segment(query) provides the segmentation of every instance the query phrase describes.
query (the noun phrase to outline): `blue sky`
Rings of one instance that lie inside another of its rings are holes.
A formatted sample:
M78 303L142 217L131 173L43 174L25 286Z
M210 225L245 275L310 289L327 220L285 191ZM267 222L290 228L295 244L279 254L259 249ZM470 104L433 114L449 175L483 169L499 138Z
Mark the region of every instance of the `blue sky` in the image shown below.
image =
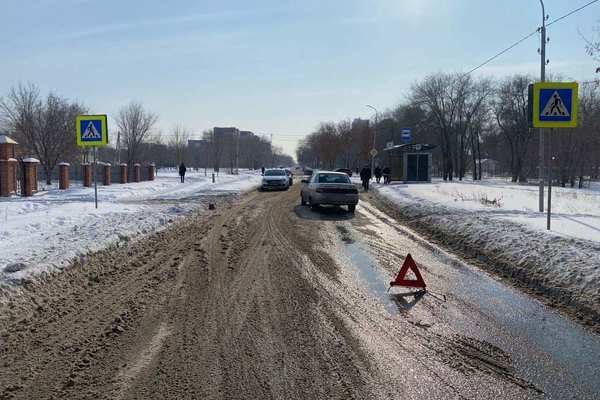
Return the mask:
M430 73L466 71L539 26L541 15L539 0L377 0L227 1L3 0L0 9L0 78L0 96L16 83L29 81L39 85L44 92L52 90L63 96L83 101L94 112L115 115L119 108L132 100L137 100L159 115L159 127L166 135L177 122L198 134L211 126L235 126L258 133L273 134L274 142L291 154L299 138L314 129L319 121L372 116L365 104L373 104L382 111L401 101L412 83ZM599 2L549 28L548 70L579 81L594 77L594 63L586 54L580 32L589 37L600 23L600 6ZM518 72L539 73L538 39L536 35L476 73L501 77ZM545 0L547 12L552 20L583 4L589 0Z

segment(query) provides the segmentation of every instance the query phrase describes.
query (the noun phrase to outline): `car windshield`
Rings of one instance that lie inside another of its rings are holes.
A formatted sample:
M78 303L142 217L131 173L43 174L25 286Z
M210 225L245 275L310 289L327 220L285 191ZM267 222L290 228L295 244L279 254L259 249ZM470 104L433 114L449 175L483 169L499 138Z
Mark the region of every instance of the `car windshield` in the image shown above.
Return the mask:
M324 173L326 174L319 174L318 179L318 183L350 183L350 180L348 176L340 174L330 174Z
M283 170L267 170L264 175L267 176L285 176L286 174L287 173Z

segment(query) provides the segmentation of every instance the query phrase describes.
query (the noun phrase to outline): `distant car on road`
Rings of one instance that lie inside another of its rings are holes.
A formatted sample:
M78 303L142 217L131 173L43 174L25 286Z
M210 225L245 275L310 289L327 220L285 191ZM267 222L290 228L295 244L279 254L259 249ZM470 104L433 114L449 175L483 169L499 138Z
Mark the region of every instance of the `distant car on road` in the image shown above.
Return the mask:
M285 169L267 169L262 177L261 190L273 190L271 189L287 190L289 189L290 181L289 177Z
M305 205L309 204L314 210L320 205L346 205L349 212L354 213L357 204L359 200L359 195L358 190L354 184L352 184L348 175L344 173L332 171L315 171L309 180L302 180L305 184L301 190L301 204Z
M301 166L297 165L298 166L295 166L290 169L292 173L292 175L303 175L304 173L304 172Z
M338 168L340 169L336 169L335 172L341 172L347 174L351 178L353 173L352 170L344 168Z

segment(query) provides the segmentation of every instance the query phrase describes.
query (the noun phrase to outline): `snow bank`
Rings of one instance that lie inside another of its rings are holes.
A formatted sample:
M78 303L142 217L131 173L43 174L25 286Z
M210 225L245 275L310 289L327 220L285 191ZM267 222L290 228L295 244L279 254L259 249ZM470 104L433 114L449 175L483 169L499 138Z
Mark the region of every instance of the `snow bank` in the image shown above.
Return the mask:
M169 171L165 172L159 170L155 181L104 186L98 185L99 209L94 209L94 188L84 188L78 183L63 192L53 187L30 198L15 197L0 200L0 283L14 283L32 275L66 266L74 259L92 251L100 250L118 241L125 241L142 236L165 226L177 218L188 214L200 206L200 197L228 193L237 193L255 188L260 184L260 174L244 170L238 175L218 175L213 185L210 174L205 177L203 172L187 172L185 184L180 184L178 173Z
M442 205L450 209L472 211L492 217L509 220L526 226L531 229L546 232L546 214L538 213L538 187L533 185L520 185L496 179L482 182L465 181L461 182L451 182L435 181L430 184L393 184L389 186L380 187L380 192L388 198L400 198L404 201L420 202L425 201L438 205ZM577 189L553 187L552 194L552 208L553 214L551 235L590 240L600 242L600 187L595 185L590 189Z
M556 212L552 232L545 231L545 215L537 212L537 187L518 185L496 180L488 182L434 182L430 184L405 184L377 185L375 191L411 224L453 248L462 250L472 256L480 259L485 266L523 286L535 291L560 304L588 315L596 322L600 322L600 191L596 188L580 190L560 188L553 188L553 208Z

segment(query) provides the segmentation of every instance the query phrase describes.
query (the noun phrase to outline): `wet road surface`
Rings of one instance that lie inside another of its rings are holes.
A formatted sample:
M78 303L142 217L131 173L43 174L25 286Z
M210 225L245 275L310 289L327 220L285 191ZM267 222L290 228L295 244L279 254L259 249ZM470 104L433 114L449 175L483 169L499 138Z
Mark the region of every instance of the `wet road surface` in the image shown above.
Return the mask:
M421 326L440 331L451 329L459 333L497 346L511 357L511 363L519 375L543 391L546 398L565 399L592 399L600 397L600 338L569 319L550 309L540 302L497 280L477 268L465 263L419 236L364 200L359 215L350 225L354 232L340 224L337 228L344 232L345 251L363 284L391 315L398 314ZM416 259L427 281L429 293L410 295L414 290L393 288L388 293L389 283L398 271L407 252Z

